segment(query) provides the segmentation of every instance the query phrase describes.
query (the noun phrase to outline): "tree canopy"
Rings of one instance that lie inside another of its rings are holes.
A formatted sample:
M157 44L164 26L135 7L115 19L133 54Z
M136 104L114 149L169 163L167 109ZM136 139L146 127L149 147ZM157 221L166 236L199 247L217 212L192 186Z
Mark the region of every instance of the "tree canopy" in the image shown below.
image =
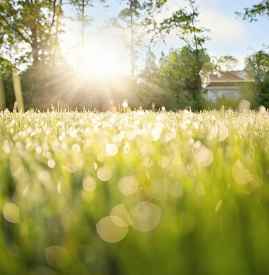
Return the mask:
M252 21L256 21L258 18L259 17L265 15L265 16L269 16L269 2L268 0L264 0L260 2L259 2L251 7L247 8L245 8L243 13L242 14L244 19L248 20L252 22Z

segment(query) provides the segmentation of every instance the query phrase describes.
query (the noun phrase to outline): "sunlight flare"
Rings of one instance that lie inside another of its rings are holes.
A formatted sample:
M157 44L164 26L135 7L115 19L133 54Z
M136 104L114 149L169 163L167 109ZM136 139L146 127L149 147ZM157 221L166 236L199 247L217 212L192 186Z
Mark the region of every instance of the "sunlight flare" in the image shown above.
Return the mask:
M123 41L117 37L109 36L102 37L96 37L85 42L85 44L71 49L65 49L64 53L64 57L67 62L76 73L82 80L86 80L109 81L128 75L130 70L130 66L128 56L128 52L124 45Z

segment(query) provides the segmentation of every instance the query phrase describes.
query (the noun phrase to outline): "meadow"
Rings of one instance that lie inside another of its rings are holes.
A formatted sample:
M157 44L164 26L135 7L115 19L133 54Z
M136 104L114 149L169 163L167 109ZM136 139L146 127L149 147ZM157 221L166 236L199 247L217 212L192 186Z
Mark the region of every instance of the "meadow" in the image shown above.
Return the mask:
M0 274L7 275L165 275L212 275L246 275L269 274L269 113L262 109L258 112L250 111L235 112L227 110L193 113L189 111L171 112L138 111L121 113L67 112L50 112L44 113L32 112L20 113L0 112Z

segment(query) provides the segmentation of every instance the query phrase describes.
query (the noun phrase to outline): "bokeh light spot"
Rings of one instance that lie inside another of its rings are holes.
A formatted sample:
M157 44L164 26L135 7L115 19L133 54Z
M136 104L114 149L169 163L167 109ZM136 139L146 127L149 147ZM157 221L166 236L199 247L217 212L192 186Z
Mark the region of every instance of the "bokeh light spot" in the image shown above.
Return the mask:
M113 222L117 225L123 227L127 227L132 224L131 217L127 209L124 204L120 204L112 208L110 215Z
M97 175L98 179L104 182L105 182L109 181L112 177L112 169L108 166L102 166L104 167L100 167L97 171Z
M120 191L123 195L127 196L135 194L138 190L138 183L135 177L133 176L128 176L121 178L118 184L118 187Z
M9 202L8 202L4 204L3 211L3 215L5 219L6 220L11 223L19 223L20 219L20 211L17 205L13 203Z
M137 203L137 205L131 210L131 215L133 223L133 227L137 230L143 232L148 232L153 230L159 225L161 218L161 214L162 212L160 207L150 202L144 201Z
M105 148L106 154L108 156L114 156L118 153L118 149L116 145L114 144L107 144Z
M84 178L83 183L83 187L84 191L89 192L94 192L96 188L96 182L94 178L90 176L86 176L88 177Z
M196 161L200 166L207 167L211 165L213 161L213 154L206 146L202 145L200 145L195 151L194 156Z
M119 242L125 238L128 232L128 227L119 226L117 223L113 222L112 218L110 216L106 216L100 220L99 221L96 226L96 229L99 236L103 241L110 243L115 243Z

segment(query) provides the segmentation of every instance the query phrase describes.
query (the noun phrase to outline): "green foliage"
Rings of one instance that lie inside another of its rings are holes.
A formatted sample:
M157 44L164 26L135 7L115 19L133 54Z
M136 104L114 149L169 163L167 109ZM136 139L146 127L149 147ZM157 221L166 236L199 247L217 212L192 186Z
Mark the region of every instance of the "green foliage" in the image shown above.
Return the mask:
M13 108L15 100L15 96L13 91L12 76L12 64L6 59L0 57L0 79L3 80L4 91L5 93L6 108L10 109L8 110L13 110Z
M97 3L96 2L106 3L106 0L70 0L69 3L77 10L78 14L78 19L82 25L82 32L86 31L85 30L84 28L92 21L92 19L88 14L87 16L87 11L89 7L95 7L93 6ZM82 36L84 36L84 33L82 33ZM83 40L85 39L84 37Z
M11 56L11 62L15 65L22 63L30 63L31 61L35 64L41 61L47 62L51 54L51 50L55 47L56 41L55 41L57 33L56 24L56 18L59 14L59 10L61 9L61 1L56 0L54 1L49 0L35 1L5 0L0 2L0 23L1 27L0 44L0 53L6 56Z
M0 57L0 78L2 79L6 79L11 73L12 69L12 65L7 59Z
M238 110L238 107L240 103L240 99L237 100L228 98L223 96L223 97L217 99L216 102L208 101L205 102L204 109L209 110L222 110L223 108L227 110L227 109Z
M215 66L217 71L230 71L235 70L236 66L238 65L239 61L233 56L225 55L227 56L222 56L216 59L215 64Z
M258 106L262 105L266 107L267 108L269 108L269 72L268 72L265 77L262 83L260 83L259 88L258 86L259 90L257 96L257 102Z
M93 5L93 1L91 0L70 0L70 4L71 4L76 7L77 7L80 13L84 12L82 11L85 10L87 6L91 6Z
M160 32L165 32L169 33L176 29L178 37L184 41L190 47L196 50L202 49L207 38L205 35L205 30L199 26L199 21L198 19L199 15L199 11L195 0L184 0L186 7L180 8L173 13L171 17L167 18L161 22L160 27Z
M0 208L1 212L0 227L0 273L7 275L57 275L92 275L150 275L178 274L191 275L203 274L212 275L254 275L268 274L269 268L268 256L269 238L269 181L268 177L269 155L269 126L268 113L242 112L205 112L197 114L185 111L176 113L158 113L137 111L123 114L115 113L68 113L62 112L40 113L0 113Z
M119 16L124 19L126 20L132 16L137 17L139 17L140 11L142 10L143 6L142 7L142 2L137 0L127 0L126 3L127 7L121 10Z
M256 89L256 102L258 106L262 105L268 108L269 106L269 55L267 52L263 51L259 51L247 59L247 69L254 78L255 79Z
M12 75L10 71L6 73L4 78L3 81L5 94L6 108L10 110L11 111L13 110L15 101L16 101L15 98L14 89L13 91Z
M125 40L125 43L129 51L130 64L131 68L131 77L134 78L137 71L137 60L139 57L139 50L141 49L143 32L142 34L141 30L141 26L145 26L146 17L145 12L146 7L145 6L145 1L137 0L124 0L124 8L119 12L118 17L114 21L114 25L122 29L127 29L130 35L128 39Z
M166 106L166 108L171 108L172 103L171 98L171 94L163 88L163 83L160 76L160 69L157 63L156 55L149 49L147 53L146 59L145 68L139 77L140 81L138 85L138 97L140 101L141 106L146 109L152 109L152 107L159 109L163 106Z
M167 57L162 59L160 66L159 77L158 93L164 100L164 105L168 105L168 107L174 109L190 107L194 110L198 110L201 108L203 100L201 94L202 88L201 73L204 66L209 63L209 59L203 47L206 39L204 35L204 30L198 26L199 11L194 0L187 0L184 5L175 11L172 15L161 22L158 27L160 34L165 33L169 33L175 29L179 38L184 41L186 45L178 51L171 52ZM162 7L167 1L165 1L158 3L158 7ZM156 83L153 84L156 88ZM165 91L166 95L162 92Z
M257 18L264 15L269 16L269 2L268 0L264 0L256 4L249 8L245 8L245 9L242 15L245 20L248 20L252 22L257 20Z
M200 73L205 65L211 61L209 57L204 50L194 50L189 47L184 47L176 51L172 51L167 57L162 58L159 71L159 84L163 91L165 91L170 99L170 108L175 109L179 109L190 107L194 110L200 110L202 102L202 98L201 91L202 93L201 78ZM198 57L198 63L196 62Z

